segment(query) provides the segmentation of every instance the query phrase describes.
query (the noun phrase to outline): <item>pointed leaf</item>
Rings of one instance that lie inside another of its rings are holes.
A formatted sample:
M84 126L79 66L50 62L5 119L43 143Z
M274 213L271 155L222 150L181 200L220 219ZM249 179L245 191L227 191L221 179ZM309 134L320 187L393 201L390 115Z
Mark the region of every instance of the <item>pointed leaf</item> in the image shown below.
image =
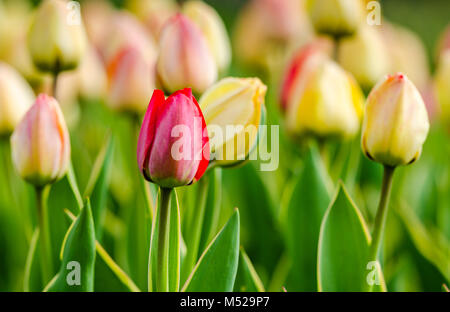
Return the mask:
M369 246L371 239L367 227L361 214L350 198L343 185L340 183L337 194L333 202L328 209L322 222L319 240L318 255L318 287L319 291L362 291L367 290L367 281L375 274L381 284L379 287L374 287L374 291L385 290L384 280L379 265L368 263Z
M90 204L88 199L87 199L82 210L74 223L70 228L67 238L63 247L63 258L59 272L46 288L46 291L94 291L94 276L95 254L95 232Z
M235 280L236 276L239 258L239 213L237 208L227 223L203 253L183 287L183 291L202 292L212 291L219 292L228 292L233 290Z
M290 195L286 196L288 202L283 202L283 213L285 213L285 219L288 250L292 264L290 274L287 283L287 287L292 291L317 291L317 285L316 269L317 259L317 250L321 221L330 202L330 196L328 188L330 182L317 149L315 147L311 147L306 156L303 168L291 187Z

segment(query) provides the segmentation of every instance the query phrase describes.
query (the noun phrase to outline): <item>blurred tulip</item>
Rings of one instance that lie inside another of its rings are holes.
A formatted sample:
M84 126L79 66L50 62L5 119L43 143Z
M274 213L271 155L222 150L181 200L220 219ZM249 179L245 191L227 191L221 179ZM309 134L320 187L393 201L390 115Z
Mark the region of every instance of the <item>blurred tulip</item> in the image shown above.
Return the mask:
M359 29L355 35L344 39L339 43L338 50L338 60L340 65L346 70L353 74L357 81L364 89L368 90L375 85L377 81L385 75L389 70L390 66L388 52L383 39L378 29L372 26L364 26Z
M55 99L44 94L40 94L37 98L35 102L16 128L11 138L11 145L13 162L18 172L23 179L36 186L43 186L47 184L52 183L64 176L68 169L70 158L70 145L69 134L61 111L58 103Z
M79 86L78 90L79 96L89 99L99 99L103 98L106 94L107 82L107 77L105 68L101 59L96 50L91 46L87 50L81 62L79 67L76 72L77 77Z
M227 166L236 164L245 160L257 142L259 125L260 125L264 106L264 101L267 88L258 78L233 78L229 77L223 79L209 88L202 96L199 102L201 108L203 112L210 136L210 141L211 153L214 154L214 164Z
M0 136L9 135L14 129L28 109L33 104L34 98L34 94L31 88L23 77L13 68L10 65L0 62Z
M418 159L421 153L422 146L427 136L429 128L429 124L428 117L425 105L419 92L411 81L404 74L398 73L382 80L373 88L367 100L363 124L361 144L363 152L367 157L384 165L392 167L409 164Z
M335 37L341 37L353 35L361 24L363 20L363 15L364 9L362 0L308 0L307 5L312 23L318 33L325 34Z
M147 180L165 188L171 188L190 184L201 178L209 164L209 140L202 112L190 89L187 88L174 93L166 99L163 92L159 90L154 91L144 118L138 139L137 158L139 169Z
M440 108L441 111L440 114L441 119L450 130L450 49L444 52L440 59L434 82L435 91Z
M175 0L127 0L126 5L127 9L137 16L151 33L156 40L158 39L162 28L166 21L178 11L178 6Z
M312 69L316 67L318 63L324 60L330 52L332 48L332 43L322 38L320 38L302 47L294 56L288 65L284 74L283 82L281 88L281 108L284 113L286 111L288 103L293 95L294 91L303 86L305 81Z
M88 38L90 43L93 44L98 51L101 51L102 47L107 43L108 35L111 31L111 21L114 15L114 9L109 0L90 0L82 2L81 11L82 17L86 32Z
M109 28L100 52L104 60L104 63L108 65L117 55L119 53L126 47L132 46L146 54L151 58L155 58L156 63L157 51L156 44L148 33L143 25L131 14L123 12L119 12L114 14L111 18Z
M430 71L425 47L418 36L414 33L407 29L402 27L384 22L380 32L386 42L390 63L390 68L389 72L401 72L407 75L412 82L422 91L427 88L430 78Z
M81 16L76 17L76 13L68 9L68 1L60 0L45 0L38 9L35 16L28 35L28 44L33 62L40 70L55 73L76 68L81 60L86 46L86 39Z
M218 13L213 8L201 1L195 0L191 0L183 3L183 13L197 25L206 37L209 46L216 61L219 71L222 72L228 68L231 60L231 48L227 32L222 20Z
M447 51L450 50L450 25L448 25L445 29L441 35L438 43L437 52L437 59L439 62L439 58Z
M147 54L133 46L129 46L123 48L110 63L107 70L108 74L108 99L107 104L116 110L132 112L139 114L145 112L147 106L147 102L150 97L155 86L155 67L154 60Z
M165 89L171 92L186 87L190 87L196 93L201 94L212 84L216 81L218 73L218 69L213 56L208 46L206 38L197 26L190 20L182 14L177 14L169 20L163 29L159 41L160 51L157 63L157 72Z
M245 6L239 14L234 31L233 46L236 58L243 63L252 65L267 66L270 59L281 51L282 56L287 55L292 48L296 48L309 40L313 37L313 31L305 11L304 5L304 1L292 0L252 0Z
M307 52L304 60L300 59L296 76L286 80L292 83L286 83L285 114L287 131L297 137L312 135L320 138L335 137L345 138L354 136L359 130L364 98L362 92L353 77L342 69L339 65L327 58L320 53L311 52Z

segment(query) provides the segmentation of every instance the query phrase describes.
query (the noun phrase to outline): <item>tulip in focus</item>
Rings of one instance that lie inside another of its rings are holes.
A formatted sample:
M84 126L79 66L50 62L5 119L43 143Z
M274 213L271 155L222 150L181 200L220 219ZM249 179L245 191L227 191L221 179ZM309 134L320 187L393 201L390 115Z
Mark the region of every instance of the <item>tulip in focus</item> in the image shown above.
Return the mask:
M358 83L366 90L370 90L389 70L390 66L388 51L385 45L385 42L377 28L370 26L365 26L360 29L354 36L343 39L340 43L338 49L338 62L343 68L353 74Z
M146 108L146 103L150 97L155 86L155 65L152 57L148 54L134 46L129 46L123 48L111 61L107 68L108 78L108 103L113 109L121 111L133 112L139 114L145 112Z
M7 64L0 62L0 136L7 135L11 133L29 108L33 103L35 97L33 91L26 81L14 68Z
M363 20L363 16L364 10L363 5L363 1L359 0L308 0L307 5L312 23L317 32L322 34L326 34L338 38L353 35L357 30Z
M386 166L392 167L409 164L418 159L429 130L429 123L426 108L422 98L419 92L412 82L402 72L389 76L377 84L372 90L367 100L363 124L361 144L364 154L369 158Z
M437 97L437 100L440 106L441 111L440 114L441 119L444 123L450 130L450 49L442 53L434 81L435 92Z
M334 137L347 138L354 136L359 131L363 108L363 94L353 77L332 60L323 57L321 53L315 54L310 52L311 56L305 56L306 59L297 63L298 69L293 71L294 75L286 80L283 89L287 94L283 95L287 132L296 137L302 137L311 135L320 138Z
M12 158L17 171L23 179L32 184L39 187L52 183L64 176L68 169L70 158L70 143L68 130L58 103L54 98L44 94L40 94L33 105L25 115L16 128L11 138Z
M210 136L211 153L214 154L214 160L215 164L225 166L235 165L245 160L257 142L259 126L261 122L265 96L267 88L258 78L230 78L223 79L209 88L202 96L199 102L201 108L203 112Z
M190 184L201 178L209 164L209 140L202 112L190 89L186 88L175 92L166 99L163 92L159 90L154 91L144 118L138 139L137 156L138 165L141 172L148 181L155 183L164 188L171 188Z
M196 93L202 93L212 84L216 81L218 74L218 69L213 55L209 48L206 38L198 27L192 21L182 14L177 14L166 23L161 33L159 41L160 52L157 63L157 71L164 87L168 91L173 92L181 88L190 87Z
M219 71L222 72L228 68L231 60L231 48L227 32L225 26L218 13L213 8L201 1L195 0L184 2L182 12L200 28L206 38L209 47L216 61Z
M43 71L55 73L76 68L81 60L86 46L86 39L81 17L67 8L68 1L60 0L44 0L37 11L28 34L28 45L32 59L37 68Z

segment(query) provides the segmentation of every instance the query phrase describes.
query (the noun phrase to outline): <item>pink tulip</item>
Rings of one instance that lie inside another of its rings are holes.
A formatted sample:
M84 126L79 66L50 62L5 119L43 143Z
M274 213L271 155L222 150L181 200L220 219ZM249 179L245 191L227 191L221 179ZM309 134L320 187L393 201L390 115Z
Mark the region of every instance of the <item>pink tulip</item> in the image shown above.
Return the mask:
M209 140L203 115L199 106L190 89L187 88L174 93L166 99L163 92L159 90L154 91L144 118L139 137L137 149L137 157L139 168L146 179L163 187L168 188L190 184L201 178L209 164Z
M70 142L68 130L58 103L54 98L44 94L40 94L31 108L30 108L16 128L11 138L12 157L16 168L23 179L37 186L42 186L54 182L64 176L68 169L70 158Z

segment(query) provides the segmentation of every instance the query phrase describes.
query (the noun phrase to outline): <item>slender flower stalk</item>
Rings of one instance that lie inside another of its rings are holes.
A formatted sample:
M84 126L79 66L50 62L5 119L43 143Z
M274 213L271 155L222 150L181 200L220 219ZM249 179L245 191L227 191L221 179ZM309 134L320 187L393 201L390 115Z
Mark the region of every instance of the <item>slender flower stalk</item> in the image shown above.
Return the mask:
M163 292L169 292L169 284L168 257L168 242L167 244L168 236L169 211L170 207L170 200L173 188L168 188L160 187L160 197L158 205L159 213L159 226L157 235L158 235L157 242L158 240L157 266L157 270L156 283L157 287L156 291Z
M36 198L38 221L38 225L40 236L39 241L41 250L40 255L41 268L42 280L44 286L50 281L53 276L53 269L52 252L49 229L48 218L48 207L47 202L50 189L50 184L42 187L38 186L35 187L36 194Z

